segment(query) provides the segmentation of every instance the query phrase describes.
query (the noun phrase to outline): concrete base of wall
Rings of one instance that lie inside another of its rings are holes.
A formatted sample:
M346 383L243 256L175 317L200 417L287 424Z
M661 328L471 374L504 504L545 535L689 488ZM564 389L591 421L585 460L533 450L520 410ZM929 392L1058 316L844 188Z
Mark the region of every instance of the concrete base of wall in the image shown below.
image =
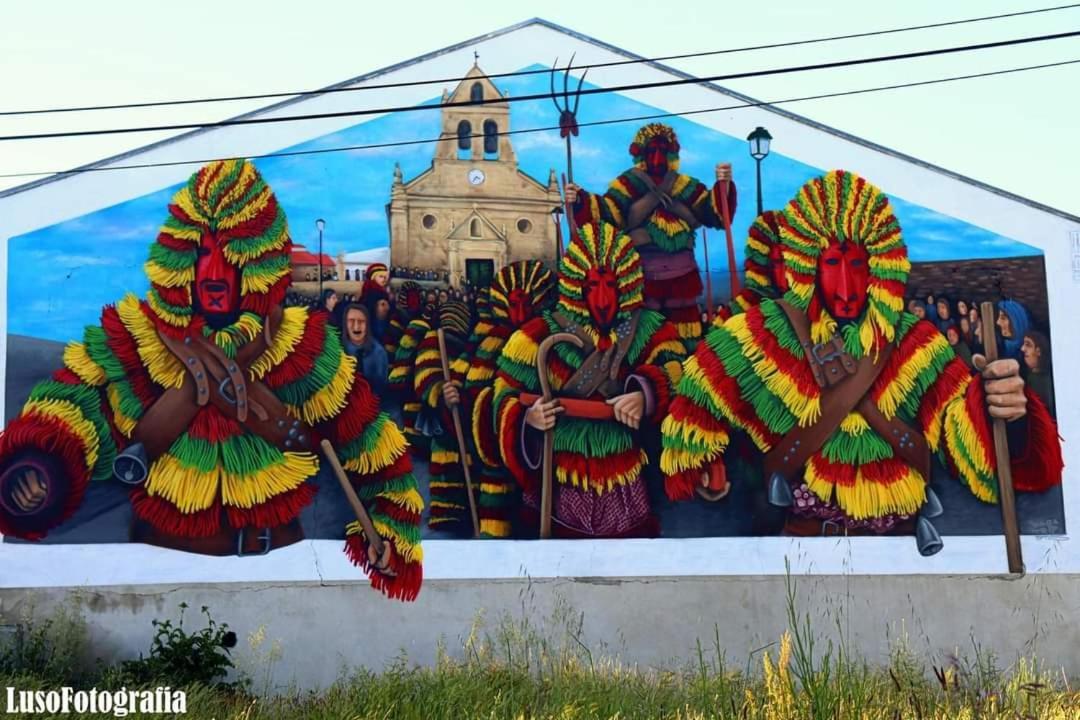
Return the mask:
M111 660L148 652L154 619L177 618L179 602L189 604L187 629L203 627L197 609L206 604L216 621L228 623L242 639L234 654L240 668L261 679L275 641L280 648L280 659L270 665L273 685L315 688L329 684L353 667L382 668L404 655L410 663L432 664L441 642L451 655L459 655L474 628L494 636L502 621L521 627L523 620L551 640L569 642L568 627L597 656L618 656L623 662L662 667L696 661L698 642L711 657L718 642L730 667L760 669L760 651L777 640L788 624L784 576L743 577L587 579L428 582L415 604L384 600L364 584L252 584L94 587L0 590L0 624L16 622L30 611L41 618L67 603L86 619L93 656ZM809 612L820 641L837 640L842 627L847 647L873 662L885 663L891 643L906 635L910 649L929 663L943 664L951 654L972 657L975 643L1007 666L1019 656L1033 654L1072 677L1080 675L1080 575L1044 574L1015 579L990 576L810 576L797 578L797 604L801 613ZM260 627L266 628L264 644L253 650L245 640Z

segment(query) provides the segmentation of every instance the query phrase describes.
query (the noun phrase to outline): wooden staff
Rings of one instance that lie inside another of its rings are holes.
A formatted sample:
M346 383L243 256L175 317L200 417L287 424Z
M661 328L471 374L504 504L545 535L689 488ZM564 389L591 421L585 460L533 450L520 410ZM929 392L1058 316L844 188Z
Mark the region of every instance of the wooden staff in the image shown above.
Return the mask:
M549 539L551 534L553 478L554 426L544 432L544 449L543 456L540 519L540 539ZM584 346L583 340L570 333L556 333L542 340L537 351L537 367L542 396L541 402L547 403L553 399L547 365L547 356L553 346L561 342L568 342L580 348Z
M460 459L464 475L469 506L474 533L473 537L477 539L480 535L480 530L477 507L474 494L468 456L468 451L463 430L459 404L450 407L459 449ZM437 335L444 382L449 384L452 380L449 364L444 329L438 328Z
M564 172L561 177L563 189L562 194L564 205L564 211L566 215L568 223L568 230L569 240L571 243L577 234L577 226L574 218L572 205L566 200L565 188L567 184L567 176ZM561 237L560 242L561 245Z
M375 551L378 557L381 558L385 549L384 541L376 530L369 515L352 486L329 440L323 439L321 443L321 447L351 506L364 532L367 541Z
M997 469L999 492L1009 572L1013 574L1022 574L1024 570L1010 461L1006 424L1005 419L995 418L992 422L993 440ZM995 305L991 302L982 302L981 307L981 321L985 356L988 364L998 360L998 352L995 325Z
M727 250L730 280L730 292L732 301L741 290L736 264L735 250L731 226L731 221L728 200L729 181L723 180L721 184L720 200L722 217L726 236Z
M709 267L709 257L707 241L707 229L702 227L702 235L705 263L706 287L706 304L708 324L711 325L714 318L713 294L712 290L711 275ZM703 332L707 331L707 327Z

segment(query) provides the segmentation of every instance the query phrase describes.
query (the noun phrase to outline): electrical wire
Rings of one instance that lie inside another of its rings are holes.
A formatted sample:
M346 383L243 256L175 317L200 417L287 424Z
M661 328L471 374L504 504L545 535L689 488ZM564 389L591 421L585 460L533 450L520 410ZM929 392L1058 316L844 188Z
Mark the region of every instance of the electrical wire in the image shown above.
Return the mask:
M593 127L698 115L732 110L772 106L840 97L848 97L872 93L1014 74L1024 72L1080 64L1080 58L1063 61L919 81L775 100L744 103L693 110L616 118L578 123L580 127ZM43 171L0 174L0 178L13 178L51 176L61 177L86 172L100 172L194 165L202 165L213 161L242 159L238 157L212 158L118 165L90 166L63 171ZM304 156L430 144L449 139L457 140L457 136L444 136L435 138L404 140L360 145L267 153L243 156L251 160ZM511 136L559 130L559 125L497 131L494 136ZM477 133L468 137L483 137Z
M688 59L772 49L777 49L910 32L1027 16L1078 8L1080 3L1050 7L941 22L830 36L793 41L698 52L588 64L574 67L579 70ZM299 98L327 94L461 82L461 77L400 82L372 84L356 87L333 87L316 90L211 97L99 105L0 111L0 116L17 116L145 108L282 98ZM549 69L507 72L485 75L490 79L509 78L550 73Z
M1080 30L962 46L957 46L857 59L702 77L692 77L653 82L580 89L577 95L590 95L679 86L718 81L780 75L801 72L849 67L927 57L946 55L1057 40L1080 36ZM275 117L245 118L212 122L175 124L152 126L53 132L0 136L0 141L10 141L110 135L179 130L205 129L247 125L253 125L422 111L441 110L452 107L475 106L545 99L552 99L557 96L550 93L541 93L508 98L495 98L476 101L443 103L431 105L417 105Z

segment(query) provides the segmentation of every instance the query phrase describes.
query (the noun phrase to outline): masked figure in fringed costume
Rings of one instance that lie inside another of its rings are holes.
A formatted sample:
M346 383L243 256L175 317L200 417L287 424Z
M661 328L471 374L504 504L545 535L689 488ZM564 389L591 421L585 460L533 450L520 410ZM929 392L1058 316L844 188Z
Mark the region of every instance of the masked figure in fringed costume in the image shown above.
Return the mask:
M788 288L785 273L778 222L779 213L767 210L757 217L750 227L745 249L743 288L731 301L718 312L714 324L721 324L734 314L739 314L759 304L765 299L781 298Z
M982 501L996 502L997 486L990 418L1009 419L1013 477L1018 490L1041 491L1061 482L1062 459L1055 426L1042 402L1022 384L1015 360L999 360L974 377L934 326L904 311L903 298L910 265L898 222L887 197L864 179L843 171L833 171L806 184L779 217L790 291L785 301L767 300L712 330L684 366L684 375L663 428L662 466L670 494L687 497L704 469L720 461L731 426L747 433L763 453L770 503L789 508L785 534L801 536L831 534L916 534L923 555L939 551L942 542L927 517L941 511L927 486L932 452Z
M401 403L402 411L403 429L413 455L426 460L430 450L430 437L422 433L417 427L417 423L421 407L415 388L415 366L420 344L432 327L438 312L435 305L428 303L423 306L419 316L408 322L391 359L387 390Z
M384 414L321 310L281 306L290 283L290 240L285 215L272 192L249 161L226 161L205 165L176 193L145 267L152 285L144 301L131 294L103 310L100 326L87 327L83 341L67 345L63 368L35 387L25 407L0 438L0 532L25 538L39 539L78 509L89 482L117 478L133 484L134 539L175 549L218 555L267 551L303 539L297 516L317 490L308 480L319 469L318 440L330 440L389 548L382 558L369 549L357 522L346 528L346 549L351 559L370 573L373 585L393 597L414 598L422 582L418 523L422 509L403 436Z
M460 450L451 415L443 401L444 376L437 333L438 328L443 331L452 380L463 381L468 369L465 358L465 351L471 328L471 318L468 306L459 301L450 301L439 307L437 323L425 334L418 348L415 366L414 384L416 396L420 404L417 428L430 438L430 491L431 495L429 528L472 535L468 501L461 461Z
M642 423L657 425L666 414L673 383L678 379L685 350L676 328L658 312L644 308L642 263L628 236L610 224L584 225L561 260L556 307L529 321L511 336L500 355L494 391L495 422L502 461L522 487L526 513L533 515L539 506L543 432L554 427L553 533L565 537L615 537L654 536L658 531L642 473L647 460L637 433ZM547 402L526 396L540 391L537 356L540 343L552 333L575 334L585 345L580 349L568 342L555 345L547 356L554 401Z
M389 358L393 359L396 353L397 348L406 329L412 320L420 317L424 304L424 295L422 287L413 280L403 282L397 292L391 317L385 340L385 347Z
M555 285L553 274L539 261L519 261L502 268L495 277L489 290L485 289L478 298L478 304L487 309L473 330L464 359L467 370L462 393L458 382L443 387L444 402L448 405L463 403L463 417L471 419L472 442L476 450L478 490L477 500L481 537L504 538L512 534L514 515L519 503L516 483L507 471L499 455L498 440L493 423L493 385L498 357L513 332L548 308L553 300ZM490 296L490 303L480 303L480 298Z
M695 340L701 337L701 313L697 299L704 291L694 252L696 228L703 226L723 229L720 194L722 182L731 180L730 164L716 165L716 182L711 189L696 179L679 172L679 144L673 129L666 125L653 123L640 128L629 148L635 166L618 176L602 196L588 193L571 184L566 187L567 202L572 206L575 220L579 226L602 220L629 234L640 254L645 280L644 294L646 307L659 311L676 326L684 339ZM728 186L729 213L734 217L736 202L735 184L731 181Z

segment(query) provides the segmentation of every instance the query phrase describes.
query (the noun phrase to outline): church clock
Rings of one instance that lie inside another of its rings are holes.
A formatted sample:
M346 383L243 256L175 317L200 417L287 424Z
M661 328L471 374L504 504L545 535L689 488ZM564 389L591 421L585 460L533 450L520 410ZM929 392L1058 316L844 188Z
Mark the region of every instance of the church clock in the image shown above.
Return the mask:
M482 185L485 179L485 175L482 170L474 168L469 171L467 176L469 184L476 186Z

